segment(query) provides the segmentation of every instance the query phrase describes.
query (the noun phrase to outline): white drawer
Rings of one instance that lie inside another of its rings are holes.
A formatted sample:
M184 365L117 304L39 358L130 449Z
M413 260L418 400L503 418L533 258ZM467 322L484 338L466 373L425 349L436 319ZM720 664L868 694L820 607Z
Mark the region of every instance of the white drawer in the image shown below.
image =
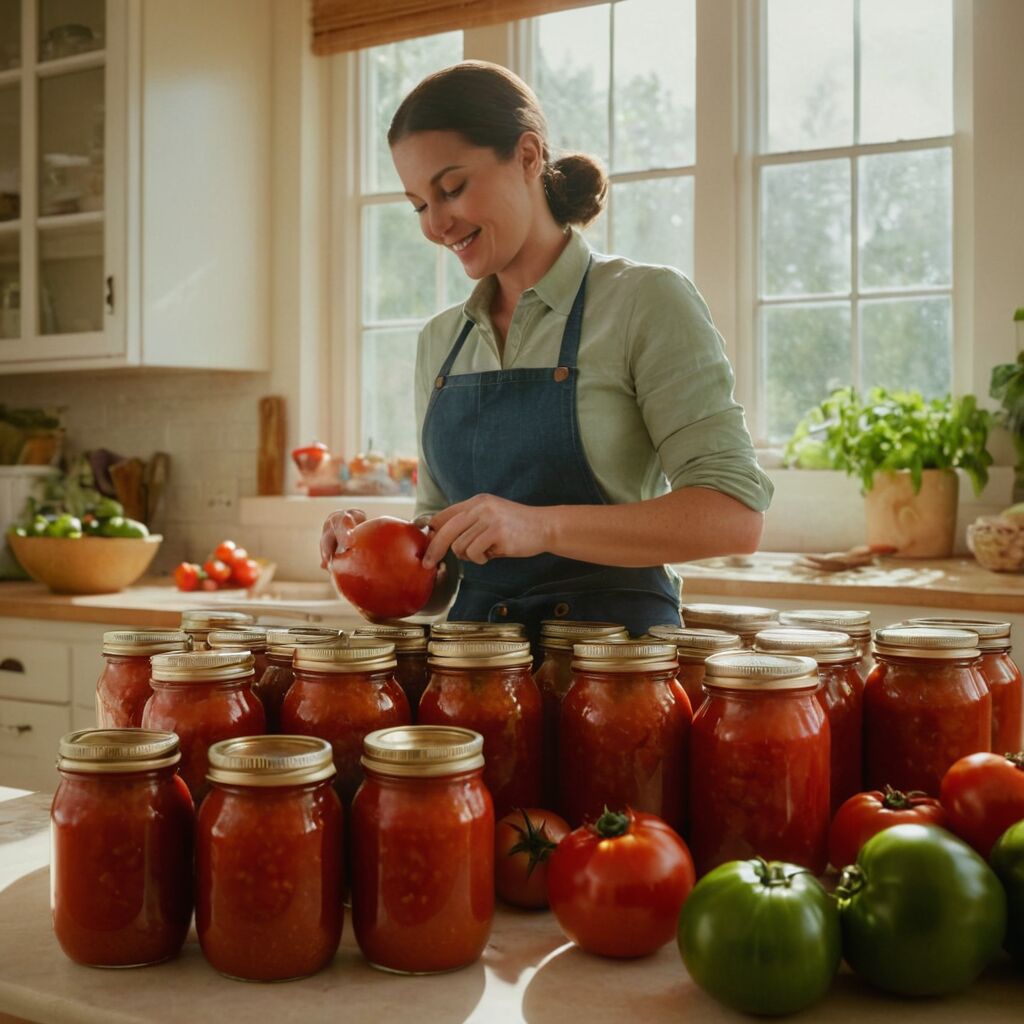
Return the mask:
M0 785L48 791L55 787L57 780L55 765L60 737L71 730L71 716L70 707L11 700L0 700Z
M95 705L96 684L104 666L101 644L76 644L71 646L71 664L72 702L76 707L94 709Z
M39 702L65 704L70 701L70 647L67 643L55 642L43 639L23 639L0 633L0 698L9 698Z

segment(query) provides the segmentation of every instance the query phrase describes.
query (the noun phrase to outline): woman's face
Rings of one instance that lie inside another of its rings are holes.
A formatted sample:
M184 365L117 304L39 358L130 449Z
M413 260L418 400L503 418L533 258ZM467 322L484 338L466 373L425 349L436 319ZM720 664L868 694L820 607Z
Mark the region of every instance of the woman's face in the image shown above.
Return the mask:
M423 233L428 240L445 246L457 255L468 277L477 280L510 268L522 250L532 226L537 195L544 197L538 180L544 163L538 139L531 133L523 134L511 159L502 162L493 149L472 145L455 131L424 131L407 135L392 147L392 157L406 193L416 212Z

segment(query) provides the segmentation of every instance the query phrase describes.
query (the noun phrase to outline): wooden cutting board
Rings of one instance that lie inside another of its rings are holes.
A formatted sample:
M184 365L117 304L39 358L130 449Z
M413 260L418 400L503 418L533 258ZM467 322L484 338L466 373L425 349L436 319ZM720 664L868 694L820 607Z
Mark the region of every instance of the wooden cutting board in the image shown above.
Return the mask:
M285 399L280 396L265 396L259 400L259 441L257 475L257 494L262 495L280 495L284 493L285 453Z

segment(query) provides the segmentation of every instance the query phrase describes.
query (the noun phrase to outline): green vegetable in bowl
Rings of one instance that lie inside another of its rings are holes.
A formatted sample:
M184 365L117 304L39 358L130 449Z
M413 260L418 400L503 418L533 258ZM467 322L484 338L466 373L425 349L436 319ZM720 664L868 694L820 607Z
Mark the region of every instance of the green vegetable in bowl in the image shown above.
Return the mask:
M101 523L99 530L99 535L105 537L136 538L142 538L149 535L149 530L144 524L136 520L119 516L115 516Z
M77 517L66 513L56 517L48 524L45 535L51 537L74 539L80 538L83 534L81 519Z
M89 511L97 520L105 520L124 516L124 509L121 503L111 498L103 498L92 505Z

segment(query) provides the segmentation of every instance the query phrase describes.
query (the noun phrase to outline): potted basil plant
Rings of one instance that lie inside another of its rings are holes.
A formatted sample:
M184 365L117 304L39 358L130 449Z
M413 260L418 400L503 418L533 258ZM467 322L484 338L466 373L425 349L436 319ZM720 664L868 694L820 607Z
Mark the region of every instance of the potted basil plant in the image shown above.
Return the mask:
M926 558L949 557L954 547L959 481L954 469L964 470L977 494L985 487L992 458L986 447L992 415L978 406L974 395L926 399L918 392L873 388L862 397L852 386L836 390L801 420L785 450L787 464L803 468L832 468L860 478L864 497L868 544L893 546L900 556Z

